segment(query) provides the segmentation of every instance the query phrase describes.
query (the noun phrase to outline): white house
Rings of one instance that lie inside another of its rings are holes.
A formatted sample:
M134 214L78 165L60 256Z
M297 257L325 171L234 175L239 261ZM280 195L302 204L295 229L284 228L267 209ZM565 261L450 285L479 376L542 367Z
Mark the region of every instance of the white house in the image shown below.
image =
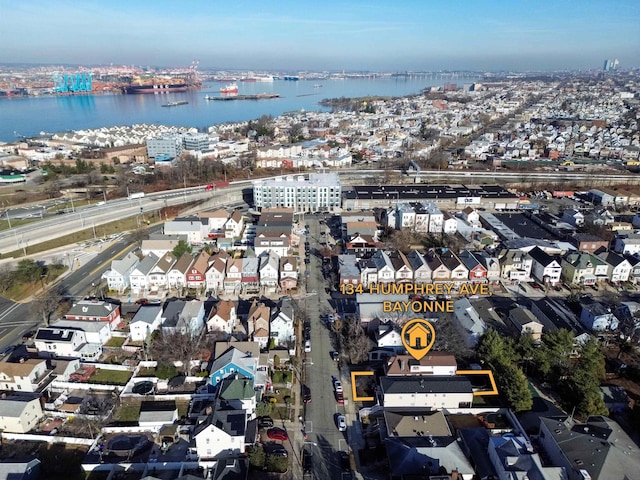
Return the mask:
M145 291L149 289L149 281L148 274L158 262L159 258L155 254L151 253L142 259L133 270L130 275L130 283L133 293L137 294Z
M149 337L149 335L159 328L161 324L162 313L162 309L161 305L143 305L138 310L132 319L129 325L131 342L145 342Z
M276 288L278 286L279 266L279 257L274 251L269 251L262 254L259 258L259 269L260 285L272 293Z
M41 381L47 372L46 361L43 359L29 359L18 363L0 362L0 389L5 390L27 392L34 392L38 390L38 386Z
M165 288L168 286L168 274L173 266L176 262L176 257L170 252L165 253L151 269L148 274L149 289L152 291Z
M194 261L193 255L185 252L176 262L172 267L167 274L168 288L181 288L186 287L187 282L186 279L186 275L191 265Z
M102 279L106 279L108 288L110 291L114 291L121 293L130 286L130 275L137 265L139 261L138 257L132 252L131 252L121 259L112 261L110 270L108 270L102 275Z
M610 281L616 283L628 281L631 275L632 267L631 263L624 257L611 251L606 251L597 255L600 259L608 265L607 277Z
M214 292L218 292L222 291L224 284L226 264L228 257L225 253L223 256L222 251L220 253L216 254L209 258L209 266L205 274L205 278L207 290Z
M228 334L232 333L238 321L236 310L236 302L232 300L221 300L214 308L209 318L206 323L207 329L208 332L219 331L224 332Z
M225 238L236 238L240 236L244 227L244 221L241 210L235 210L228 219L224 226L225 234Z
M391 322L387 323L381 323L375 332L375 339L377 343L377 347L392 350L397 353L403 353L405 349L400 333L395 325Z
M247 413L243 410L225 410L218 409L210 413L204 421L195 426L192 438L195 443L197 454L200 459L213 459L223 455L228 457L233 456L237 456L245 452L245 438L247 418Z
M385 408L404 407L414 407L434 410L463 408L470 407L473 401L473 390L470 381L462 376L438 376L428 375L426 376L387 376L381 377L379 395Z
M527 253L532 260L532 275L537 281L554 286L558 284L561 280L562 267L560 263L553 257L548 254L538 247L535 247Z
M291 342L295 340L294 320L294 310L290 299L283 299L281 302L279 307L275 309L271 317L269 335L274 340L275 346L287 346L288 348L287 342Z
M27 433L36 428L44 415L42 409L39 396L35 396L7 395L0 398L0 430L9 433ZM8 478L13 478L13 476L9 476Z

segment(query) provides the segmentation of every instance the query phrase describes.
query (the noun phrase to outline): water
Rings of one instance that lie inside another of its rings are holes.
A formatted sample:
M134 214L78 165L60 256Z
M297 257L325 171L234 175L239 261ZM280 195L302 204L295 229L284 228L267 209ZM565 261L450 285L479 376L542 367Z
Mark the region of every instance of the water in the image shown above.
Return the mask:
M204 95L217 96L224 83L209 83L199 90L161 95L99 95L55 96L0 99L0 141L11 142L22 136L30 137L37 136L42 132L54 133L91 128L148 123L202 128L221 123L256 119L263 115L278 116L285 112L298 110L317 111L330 111L318 103L325 98L376 96L389 96L398 97L417 93L429 86L438 86L450 82L457 82L458 86L477 80L473 78L425 77L396 77L377 79L311 80L290 81L276 80L272 83L262 82L238 82L239 94L276 93L282 97L275 99L257 100L209 101L204 99ZM176 101L189 101L188 105L162 108L163 104ZM319 89L313 85L322 85Z

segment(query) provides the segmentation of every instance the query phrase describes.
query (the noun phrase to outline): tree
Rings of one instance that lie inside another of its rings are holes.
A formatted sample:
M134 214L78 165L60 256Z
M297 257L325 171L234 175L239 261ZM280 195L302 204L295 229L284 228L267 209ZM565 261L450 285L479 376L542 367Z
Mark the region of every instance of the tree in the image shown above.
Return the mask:
M183 240L179 240L178 244L176 245L172 251L173 255L177 258L179 258L185 253L192 253L192 248L187 242Z
M182 363L182 367L180 367L185 374L190 375L192 369L191 362L198 359L206 353L210 352L213 347L211 342L215 341L207 336L192 337L189 333L170 333L158 332L152 339L149 351L153 359L161 363L169 364L173 364L174 360Z
M533 404L531 392L528 385L528 380L520 368L513 364L502 364L498 371L497 383L499 390L504 396L509 403L513 410L517 412L530 410Z
M42 273L42 268L39 264L34 261L30 259L23 259L18 263L17 267L16 274L19 280L23 282L27 282L33 284L38 281L41 277Z
M343 329L344 335L344 342L348 356L349 356L351 363L356 364L361 363L367 360L370 347L370 341L363 327L358 319L350 319L346 325L346 329Z
M543 335L542 340L542 345L547 357L550 361L550 367L545 380L555 382L566 376L570 366L570 356L574 349L574 340L573 333L565 329L560 329Z
M62 296L58 289L54 288L47 291L43 294L39 296L30 304L35 314L40 315L45 326L49 326L53 314L55 314L59 306Z
M15 271L11 270L9 266L5 264L0 267L0 294L5 294L14 283L15 281Z

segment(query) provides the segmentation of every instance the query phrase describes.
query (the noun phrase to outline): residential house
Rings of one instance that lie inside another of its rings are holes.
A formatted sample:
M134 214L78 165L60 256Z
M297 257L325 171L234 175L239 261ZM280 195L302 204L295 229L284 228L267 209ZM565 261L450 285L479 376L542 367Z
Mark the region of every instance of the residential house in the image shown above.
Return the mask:
M359 257L372 252L376 251L384 245L376 241L372 235L363 234L356 232L348 235L348 239L345 244L346 251L350 254L353 254Z
M460 213L461 218L472 227L477 227L477 228L481 227L480 216L477 210L470 206L465 207Z
M279 282L281 291L286 292L291 290L297 288L298 276L298 261L297 257L291 256L280 257L279 268Z
M269 332L271 316L271 312L269 307L263 303L256 300L254 300L251 305L247 319L247 323L248 335L250 339L258 343L262 349L267 348L269 341Z
M402 202L398 202L396 205L396 212L395 217L396 223L394 227L398 230L405 229L413 229L415 225L416 217L416 212L411 204Z
M512 282L521 281L526 281L531 278L531 274L533 259L525 252L518 250L505 250L499 258L500 266L500 274L501 278L511 280Z
M543 325L530 310L520 307L510 309L508 317L514 329L520 336L525 335L530 335L535 342L539 342L541 340L543 329Z
M120 307L117 305L107 301L93 300L81 300L74 304L63 317L68 320L76 320L100 322L104 322L110 325L111 329L116 329L121 322Z
M209 265L208 261L210 256L206 251L201 251L198 255L187 271L186 278L186 286L189 288L204 288L206 285L206 272L208 269Z
M429 226L428 233L435 234L442 233L443 229L444 220L444 216L440 209L436 205L435 203L426 201L421 203L425 211L429 216Z
M194 260L193 256L189 253L185 252L176 262L167 274L167 279L169 288L179 289L186 288L187 284L186 276L189 269Z
M443 218L443 228L442 233L449 235L455 235L458 230L458 221L448 212L443 212L442 216Z
M62 328L51 326L38 329L34 337L34 345L38 352L42 357L49 356L49 357L78 358L87 361L96 361L102 352L102 344L94 345L87 342L86 333L82 330L70 328ZM104 324L105 327L109 325Z
M6 362L0 362L0 389L4 390L26 392L38 392L43 385L43 381L47 378L49 373L45 359L28 359L21 362L14 363Z
M259 273L260 262L259 258L253 257L247 257L242 259L241 286L243 293L258 293L260 289L260 271Z
M638 477L640 470L640 451L635 443L615 421L603 416L589 416L585 422L579 422L571 416L541 417L538 437L541 447L553 465L564 467L567 474L567 480L603 479L612 480L627 480Z
M609 246L609 241L603 239L596 235L585 233L576 233L570 237L570 241L578 250L583 252L594 253L602 249L607 249Z
M486 334L487 326L476 310L467 298L460 298L454 302L454 318L462 328L465 333L465 342L469 347L473 348L477 343L485 332Z
M41 405L39 396L27 395L3 395L0 399L0 430L7 433L19 433L24 434L36 429L44 415ZM11 473L8 477L2 477L7 479L22 478Z
M562 221L567 223L575 227L580 227L584 225L585 221L585 217L583 213L579 210L575 209L568 209L563 212L561 219Z
M237 457L245 452L247 427L247 414L244 410L228 409L216 409L194 427L192 438L195 444L196 452L200 460L209 460L220 457ZM249 444L256 443L254 438Z
M244 221L241 210L234 210L228 219L224 226L225 232L225 238L236 238L240 236L244 228Z
M374 333L374 339L379 349L387 349L396 353L405 353L405 347L400 334L400 328L392 322L388 322L386 323L380 323Z
M260 286L270 293L274 293L278 287L280 263L280 258L274 252L270 251L264 253L258 258L259 262L259 282Z
M486 279L490 282L498 282L500 279L501 271L499 259L484 251L482 252L474 252L474 256L478 259L486 271Z
M425 375L448 376L456 375L457 367L457 363L454 355L442 352L435 352L431 351L419 360L417 360L409 355L397 355L389 358L384 367L386 376L407 376L411 375L418 376Z
M624 257L610 250L605 250L596 256L607 265L607 278L614 283L627 282L631 276L632 268L631 263Z
M95 362L102 352L103 345L107 343L112 335L112 329L110 324L106 322L92 322L62 319L52 323L48 328L51 329L80 331L84 332L85 338L84 345L81 345L82 350L75 350L83 354L81 358L93 357ZM57 335L64 336L62 331ZM54 353L57 347L53 347Z
M132 271L129 276L132 293L138 294L149 290L149 283L148 274L157 263L159 259L155 254L151 253L142 259Z
M273 341L274 347L286 347L289 349L293 348L293 344L296 338L295 333L294 314L294 310L291 299L287 298L282 298L277 308L273 309L270 322L270 337Z
M225 225L229 218L229 214L226 210L221 208L216 210L212 212L203 212L199 215L201 218L206 217L208 220L208 225L209 229L207 237L210 238L225 237Z
M473 401L473 390L470 382L465 376L445 376L423 375L421 376L385 376L380 379L380 388L378 392L380 404L386 408L405 407L417 407L425 409L453 409L470 407Z
M608 330L615 330L618 325L618 321L611 311L610 308L599 302L591 300L583 302L579 321L584 327L593 332L596 332Z
M370 260L377 272L377 278L375 283L391 283L395 282L395 270L392 262L387 253L381 250L377 250Z
M411 250L406 257L413 272L414 279L414 283L418 284L431 283L431 270L428 265L423 253L422 253L417 250Z
M228 253L221 251L211 256L208 261L209 266L205 274L206 284L207 291L218 293L222 291L224 287L226 264L229 259Z
M133 253L131 252L121 259L111 261L111 268L105 272L101 277L107 281L108 290L123 293L130 285L130 275L137 265L139 261L138 257Z
M230 258L227 262L224 283L224 291L227 293L234 293L236 294L240 292L242 284L242 280L243 258Z
M590 254L589 253L576 251L577 252L571 252L564 256L561 261L562 269L562 276L565 282L577 285L583 285L587 286L596 284L597 279L595 273L595 267Z
M549 284L553 286L557 285L561 279L562 268L558 260L548 254L540 248L536 246L528 252L528 256L532 259L532 276L538 281L544 284Z
M248 420L255 418L256 408L257 404L256 397L257 397L253 379L236 375L224 378L220 383L216 391L216 407L220 407L246 411Z
M172 251L178 245L181 240L187 242L187 236L179 236L156 234L157 235L152 234L150 238L142 240L140 249L142 256L146 256L152 253L160 258L165 254Z
M164 235L171 235L186 236L188 243L192 245L201 245L208 237L209 227L207 218L188 217L184 217L164 222Z
M168 284L168 273L176 262L176 257L170 252L168 252L163 255L149 272L148 275L148 283L150 291L156 291L159 289L167 288Z
M447 282L451 280L451 272L447 265L443 263L439 256L433 251L428 251L424 257L428 267L431 272L433 282Z
M206 322L207 330L209 332L220 331L231 335L235 327L238 322L238 318L236 312L236 302L232 300L222 300L211 310L211 314L209 318Z
M483 264L475 253L468 250L464 250L457 256L469 272L468 280L471 282L486 282L487 278L487 270Z
M290 234L282 230L278 230L262 228L258 228L256 231L256 236L254 240L254 249L257 256L262 254L271 250L280 257L288 255L290 251Z
M391 261L392 267L395 271L395 283L402 283L413 282L413 271L409 262L406 256L402 252L398 251L394 251L389 254L389 258Z
M626 233L617 235L614 241L614 251L621 254L626 255L635 255L640 253L640 233Z
M238 375L238 376L253 379L255 384L260 385L260 382L256 382L256 378L258 370L259 353L259 349L256 345L255 351L247 350L246 352L233 346L234 343L220 342L223 347L229 345L223 352L215 356L210 368L210 379L211 385L216 386L226 377ZM245 342L238 342L234 345L239 345Z
M446 250L439 253L440 260L450 273L450 281L458 285L468 282L469 276L469 270L451 250Z
M131 342L146 342L150 337L150 335L160 327L162 318L162 305L142 305L135 314L131 320L129 326Z

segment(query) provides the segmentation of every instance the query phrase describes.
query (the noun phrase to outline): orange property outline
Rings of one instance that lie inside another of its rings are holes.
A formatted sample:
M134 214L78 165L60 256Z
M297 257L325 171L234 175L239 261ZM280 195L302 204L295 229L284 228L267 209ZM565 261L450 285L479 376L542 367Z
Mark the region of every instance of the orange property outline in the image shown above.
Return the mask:
M354 402L357 401L365 402L368 401L373 401L376 399L373 397L358 397L356 390L356 376L373 376L375 372L369 372L363 371L365 372L351 372L351 376L352 396Z
M492 390L486 391L474 391L472 396L491 395L499 395L492 370L457 370L455 375L488 375L489 377L492 388Z

